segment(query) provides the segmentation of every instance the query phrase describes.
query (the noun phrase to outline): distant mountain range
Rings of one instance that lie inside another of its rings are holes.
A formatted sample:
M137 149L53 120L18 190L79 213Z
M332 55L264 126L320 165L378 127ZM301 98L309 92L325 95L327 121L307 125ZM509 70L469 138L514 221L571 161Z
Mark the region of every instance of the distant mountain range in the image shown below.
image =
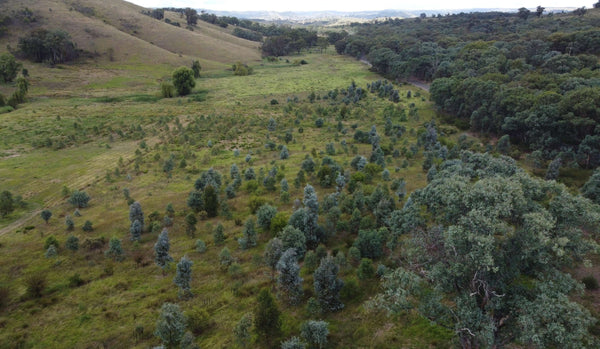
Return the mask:
M491 12L495 11L502 12L517 12L516 8L512 9L508 8L475 8L471 9L449 10L440 9L436 10L391 10L350 12L342 11L308 11L298 12L288 11L284 12L268 11L218 11L206 9L198 9L209 13L213 13L219 16L232 16L240 18L266 21L277 22L300 22L302 23L324 21L333 21L342 19L369 20L380 18L410 18L417 17L424 13L429 17L433 15L478 12ZM546 8L546 12L551 12L574 11L575 7L567 7L563 8ZM529 10L535 11L535 8Z

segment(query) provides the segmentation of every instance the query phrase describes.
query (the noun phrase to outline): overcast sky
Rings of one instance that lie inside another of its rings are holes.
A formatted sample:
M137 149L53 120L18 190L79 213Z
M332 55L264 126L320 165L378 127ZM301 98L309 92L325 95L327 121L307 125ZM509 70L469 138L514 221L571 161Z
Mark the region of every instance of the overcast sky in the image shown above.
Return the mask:
M297 1L273 0L126 0L144 7L188 7L215 10L240 11L259 10L284 11L312 11L323 10L356 11L392 9L407 10L433 10L487 8L518 8L523 7L534 8L540 5L547 8L552 7L580 7L585 6L590 9L597 0L506 0L502 1L482 0L457 0L453 1L431 0L414 0L410 1L388 0L355 1L349 0L301 0Z

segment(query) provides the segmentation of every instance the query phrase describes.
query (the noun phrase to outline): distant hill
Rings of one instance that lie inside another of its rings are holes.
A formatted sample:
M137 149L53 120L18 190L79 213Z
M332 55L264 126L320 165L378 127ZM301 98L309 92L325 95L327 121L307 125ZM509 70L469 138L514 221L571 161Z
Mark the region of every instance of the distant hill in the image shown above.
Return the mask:
M448 14L476 12L517 12L517 8L512 9L502 8L473 8L469 9L461 9L407 10L398 10L390 9L375 11L361 11L357 12L343 11L303 11L299 12L289 11L282 12L272 11L220 11L205 9L199 9L198 12L203 11L221 16L232 16L240 18L274 22L287 22L305 24L317 22L328 22L332 24L339 23L346 23L349 21L355 21L359 22L385 18L408 18L417 17L424 13L428 16L440 14L444 15ZM575 7L566 7L564 8L546 8L547 12L573 11ZM534 8L529 10L536 10Z
M181 23L181 28L142 14L143 8L125 1L117 0L104 1L100 0L76 0L72 1L48 0L7 0L0 3L0 12L13 18L12 24L8 27L8 31L0 40L2 51L7 44L13 47L17 46L18 38L33 30L40 28L53 29L59 28L68 32L79 47L99 59L108 59L152 64L161 63L174 65L187 64L193 59L199 59L204 68L217 67L237 61L249 62L261 59L257 43L234 37L228 30L199 21L193 31L186 29L185 19L179 18L179 14L166 12L165 17ZM17 18L27 7L32 15L28 18Z

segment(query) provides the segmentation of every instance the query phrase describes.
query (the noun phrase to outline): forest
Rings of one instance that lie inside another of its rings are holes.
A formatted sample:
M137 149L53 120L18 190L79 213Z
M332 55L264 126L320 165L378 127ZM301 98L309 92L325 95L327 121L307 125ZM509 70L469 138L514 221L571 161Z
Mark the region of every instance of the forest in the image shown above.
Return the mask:
M392 19L379 22L353 25L356 33L337 41L335 45L337 52L359 58L364 57L373 65L373 70L391 79L402 81L413 79L431 82L431 98L438 108L462 128L497 137L508 135L511 143L528 152L539 151L542 157L549 160L560 158L563 164L576 164L584 168L596 168L600 163L600 118L598 106L600 102L600 79L597 56L600 49L600 19L596 16L585 16L586 10L581 9L572 13L545 13L543 8L539 7L536 13L522 8L518 13L467 13L402 20Z

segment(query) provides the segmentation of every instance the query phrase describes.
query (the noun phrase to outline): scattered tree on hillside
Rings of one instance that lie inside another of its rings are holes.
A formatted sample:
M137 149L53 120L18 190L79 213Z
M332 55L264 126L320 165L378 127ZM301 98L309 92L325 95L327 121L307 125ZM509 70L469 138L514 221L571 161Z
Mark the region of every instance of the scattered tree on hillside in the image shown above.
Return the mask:
M329 324L325 321L320 321L311 320L304 322L301 326L301 337L313 347L321 349L327 344L327 337L329 333L328 326Z
M156 336L160 338L164 345L168 348L174 348L182 339L184 335L186 327L186 320L184 315L177 304L168 303L164 303L161 308L161 311L158 319L156 323L156 329L154 333Z
M201 65L200 64L198 60L194 60L192 63L192 64L191 68L194 74L194 78L200 78Z
M188 95L192 90L195 86L194 72L189 68L185 67L181 67L174 70L172 76L173 84L177 92L180 96Z
M592 175L589 179L584 185L581 190L582 195L587 198L588 198L600 206L600 169L596 169Z
M32 32L27 36L19 38L18 47L24 56L36 62L46 62L52 65L69 61L77 58L79 54L75 44L71 40L70 34L60 29L55 30L37 29Z
M21 69L23 65L16 61L14 56L9 53L5 53L0 56L0 77L4 83L11 82L15 79L18 73Z
M255 228L255 221L250 217L245 223L243 231L243 236L237 240L239 244L241 249L247 249L256 246L257 241L256 240L257 236Z
M155 263L160 267L164 269L169 262L173 261L172 257L169 254L170 245L169 241L168 232L166 229L163 229L158 238L157 242L154 246L155 254Z
M283 298L290 304L295 305L299 303L303 294L302 284L303 280L300 276L300 267L297 260L296 252L294 248L290 248L283 253L280 259L276 264L276 268L279 273L277 280L277 288L280 295Z
M118 261L122 261L123 259L123 252L121 242L121 240L115 237L114 237L110 239L109 244L109 249L105 251L105 256L109 258L111 258Z
M40 214L41 218L45 221L46 224L48 224L48 222L52 215L52 212L50 210L46 209L44 209Z
M283 249L283 245L282 241L278 238L273 238L266 244L263 256L265 264L271 268L272 272L272 277L276 269L277 264L279 261L284 251Z
M187 258L187 255L181 258L179 264L177 262L176 275L173 281L179 288L179 298L186 298L192 295L190 288L191 277L192 269L193 262Z
M340 292L344 284L342 280L338 278L339 267L331 256L327 256L321 260L320 265L314 273L314 288L316 296L323 311L330 312L341 310L344 306L340 299Z
M87 207L88 203L90 199L89 195L85 192L84 191L74 190L71 195L68 201L69 203L78 208L82 208Z
M278 342L278 340L281 335L281 325L280 312L271 293L268 290L264 289L260 291L257 299L258 303L254 312L254 327L255 331L258 336L258 340L264 343L269 347Z
M186 18L186 22L188 26L194 26L197 24L198 16L196 9L186 8L184 10L184 14Z
M236 325L233 330L234 335L236 343L242 348L246 348L250 345L251 335L250 330L252 326L252 314L248 313L242 316L242 317Z

